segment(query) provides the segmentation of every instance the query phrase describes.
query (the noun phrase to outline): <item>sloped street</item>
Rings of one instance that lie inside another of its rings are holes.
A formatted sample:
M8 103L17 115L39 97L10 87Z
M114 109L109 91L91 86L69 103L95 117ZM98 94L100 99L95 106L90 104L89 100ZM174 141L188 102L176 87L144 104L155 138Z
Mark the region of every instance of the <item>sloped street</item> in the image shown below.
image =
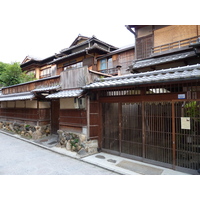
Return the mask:
M0 175L117 175L117 174L108 170L103 169L97 166L92 165L79 160L75 159L50 151L18 139L9 136L4 134L0 133Z

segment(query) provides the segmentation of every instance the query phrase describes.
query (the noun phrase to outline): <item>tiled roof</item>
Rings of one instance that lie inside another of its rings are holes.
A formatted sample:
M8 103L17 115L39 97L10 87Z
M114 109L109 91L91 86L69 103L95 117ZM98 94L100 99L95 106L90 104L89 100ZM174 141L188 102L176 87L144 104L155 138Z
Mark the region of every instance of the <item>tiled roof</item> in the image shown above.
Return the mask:
M5 95L1 94L0 97L0 101L8 101L23 100L29 100L34 98L35 97L33 93L29 92L25 92L23 93L17 93Z
M166 56L159 57L157 58L153 58L145 60L137 61L134 63L133 64L133 69L136 69L144 67L152 66L160 64L169 62L182 59L189 57L195 56L195 52L193 51L189 52L180 53Z
M118 49L118 48L114 46L102 41L98 39L94 36L85 41L76 45L72 46L71 46L68 48L66 48L60 51L61 53L67 51L78 47L83 45L87 44L92 41L100 42L100 43L110 47L114 49Z
M75 89L77 90L69 90L59 91L59 92L48 95L46 98L51 98L49 99L54 98L62 98L69 97L67 98L73 97L77 97L81 95L82 95L83 90L79 89Z
M121 53L129 50L133 50L135 47L135 45L133 44L129 45L128 45L120 48L116 50L112 51L111 52L101 56L97 57L97 60L101 60L100 59L108 57L112 55Z
M110 51L100 46L96 43L94 45L89 48L84 49L70 54L68 55L66 55L62 57L55 59L52 61L48 63L51 64L64 59L68 58L72 56L78 55L78 54L87 52L88 50L97 49L102 50L108 53L110 52Z
M32 92L38 92L47 91L58 90L62 87L60 85L56 85L54 86L44 87L44 86L36 88L37 89L32 90Z
M91 84L84 86L83 89L103 88L110 87L123 86L134 85L138 85L152 83L165 82L183 80L189 79L188 80L200 78L200 63L195 65L167 69L157 70L149 72L146 72L128 75L113 77L109 78L97 79L97 81Z

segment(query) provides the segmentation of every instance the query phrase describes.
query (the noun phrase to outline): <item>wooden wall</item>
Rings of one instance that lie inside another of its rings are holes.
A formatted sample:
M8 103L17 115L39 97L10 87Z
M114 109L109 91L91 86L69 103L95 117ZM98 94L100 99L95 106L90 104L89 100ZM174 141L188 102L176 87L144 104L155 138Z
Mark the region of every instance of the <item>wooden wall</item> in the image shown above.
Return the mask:
M60 83L60 77L56 77L54 78L50 78L45 80L41 79L36 81L28 82L29 83L20 84L8 87L2 89L2 93L5 95L6 94L18 93L31 91L38 87L43 86L45 87Z
M198 25L171 25L173 26L169 26L159 29L158 29L154 31L154 46L157 46L178 41L189 38L197 36L199 33L200 35L199 29L200 31L200 26Z
M82 68L77 68L64 71L61 74L61 83L62 89L66 89L80 87L86 85L88 82L88 75L89 77L88 68L86 67L80 67Z
M82 127L88 126L87 125L87 115L86 110L82 109L60 109L59 115L60 117L59 124L59 128L63 130L65 130L71 132L82 133Z
M164 52L164 51L187 46L191 43L192 43L196 42L197 38L200 34L200 25L181 25L161 26L156 25L154 26L149 26L141 27L140 26L138 30L136 30L138 35L136 41L136 51L137 59L141 59L148 58L152 54L151 50L153 50L150 48L162 45L166 45L162 50L154 48L153 53L159 53L160 51ZM193 40L183 41L181 40L183 40L187 39L195 37L194 38ZM172 46L173 45L167 45L175 42L178 42ZM179 45L179 41L182 41L180 44Z
M24 108L1 108L0 111L0 120L2 121L6 121L22 123L26 124L35 125L45 125L50 124L50 109L42 109Z
M93 137L98 136L99 129L99 125L100 121L99 120L99 116L100 112L99 103L95 101L91 101L90 104L90 137Z
M33 125L45 125L50 124L50 115L51 117L50 108L50 102L40 102L35 100L31 101L26 101L28 100L24 101L15 101L1 102L0 111L0 120L5 121L17 122L22 123Z

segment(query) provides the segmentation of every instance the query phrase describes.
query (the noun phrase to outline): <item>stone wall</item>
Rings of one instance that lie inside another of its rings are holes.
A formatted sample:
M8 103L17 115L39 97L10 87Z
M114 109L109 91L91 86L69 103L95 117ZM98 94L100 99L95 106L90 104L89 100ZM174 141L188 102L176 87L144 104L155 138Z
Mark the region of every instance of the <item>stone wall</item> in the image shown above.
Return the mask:
M44 136L48 136L50 133L50 125L38 126L32 126L32 125L16 123L1 121L0 124L0 129L11 132L15 133L27 138L31 139L31 138L35 140L39 139Z
M70 151L74 151L81 155L87 154L88 153L90 154L97 153L98 145L98 141L96 140L88 140L85 134L71 133L62 130L58 130L57 132L59 136L57 147L65 148Z
M72 133L66 132L68 131L58 130L57 132L59 136L58 140L57 147L66 148L66 150L71 151L77 152L80 156L83 156L87 154L92 154L97 153L98 145L98 140L88 140L86 134ZM0 129L14 133L18 134L23 137L30 139L37 140L45 136L47 136L51 133L50 129L50 125L40 126L34 126L26 124L14 123L6 121L0 121Z

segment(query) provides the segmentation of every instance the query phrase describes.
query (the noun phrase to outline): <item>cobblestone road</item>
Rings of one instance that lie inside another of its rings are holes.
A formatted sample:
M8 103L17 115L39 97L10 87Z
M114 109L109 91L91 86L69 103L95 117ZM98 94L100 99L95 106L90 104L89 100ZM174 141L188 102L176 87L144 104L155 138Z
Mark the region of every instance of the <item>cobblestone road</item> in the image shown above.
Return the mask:
M0 175L116 175L116 173L103 169L99 167L65 156L56 153L42 148L26 142L12 137L4 134L0 133Z

